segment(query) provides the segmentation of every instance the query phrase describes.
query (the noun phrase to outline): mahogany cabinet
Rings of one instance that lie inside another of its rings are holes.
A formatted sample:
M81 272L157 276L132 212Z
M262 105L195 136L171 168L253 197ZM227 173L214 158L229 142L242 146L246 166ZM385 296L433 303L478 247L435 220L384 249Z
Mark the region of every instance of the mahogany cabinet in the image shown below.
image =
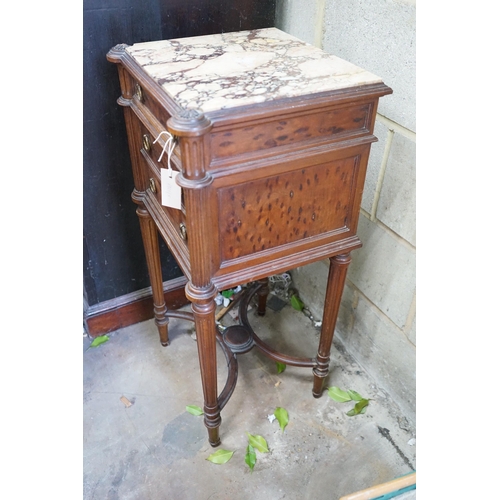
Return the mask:
M320 397L328 370L331 345L351 251L362 246L356 232L367 165L379 98L392 92L379 77L274 28L256 30L116 46L108 52L108 60L117 64L122 94L117 101L124 108L135 187L132 196L139 217L153 292L155 319L163 346L168 344L168 317L181 317L195 321L204 400L204 417L211 445L219 445L220 412L229 399L237 380L236 355L256 347L274 360L313 369L313 396ZM331 259L320 341L315 357L299 358L280 353L254 335L245 310L252 294L259 294L259 313L265 313L266 277L325 258ZM164 239L188 281L185 291L193 312L168 311L163 300L158 234ZM219 291L251 282L246 298L240 304L241 324L220 332L215 323L215 297ZM217 384L216 342L224 349L230 369L227 383L220 393Z

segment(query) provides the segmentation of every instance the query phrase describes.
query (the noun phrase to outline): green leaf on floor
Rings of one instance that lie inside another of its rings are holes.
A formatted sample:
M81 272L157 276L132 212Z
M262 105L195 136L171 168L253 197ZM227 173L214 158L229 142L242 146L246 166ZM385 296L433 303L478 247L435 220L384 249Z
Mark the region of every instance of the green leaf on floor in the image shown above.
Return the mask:
M262 436L258 435L251 435L251 434L247 432L247 434L249 437L248 444L262 453L266 453L269 452L268 446L266 441Z
M256 454L254 449L252 445L248 444L245 457L245 462L249 467L252 472L256 463Z
M292 307L297 310L300 311L302 311L304 307L304 305L303 303L297 295L292 295L290 299Z
M89 347L97 347L102 344L108 341L109 339L110 338L106 335L101 336L97 337L92 341L92 342Z
M352 416L357 415L363 412L364 414L363 410L367 411L366 410L367 405L369 404L369 400L365 399L363 399L357 403L356 404L353 409L346 413L348 416Z
M278 374L279 374L285 371L286 367L286 364L278 362L276 362L277 370Z
M227 450L221 449L214 453L209 456L206 460L216 464L223 464L229 461L234 453L235 452Z
M186 411L196 416L204 415L203 414L204 412L203 411L199 406L193 405L187 405L186 407Z
M345 402L350 401L352 400L351 395L347 392L335 386L333 386L328 389L328 394L330 398L337 402Z
M347 392L351 398L353 400L357 401L361 401L363 398L360 394L355 391L352 390L348 390Z
M287 410L281 407L277 407L274 413L274 414L280 425L280 427L282 431L283 432L289 421L288 417L288 413Z

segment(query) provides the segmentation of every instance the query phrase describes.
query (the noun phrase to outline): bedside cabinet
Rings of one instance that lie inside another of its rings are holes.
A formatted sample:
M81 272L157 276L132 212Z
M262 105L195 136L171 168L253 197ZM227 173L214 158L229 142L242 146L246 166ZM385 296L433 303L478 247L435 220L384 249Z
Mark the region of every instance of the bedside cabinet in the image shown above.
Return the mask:
M379 98L392 92L379 77L274 28L256 30L116 46L107 53L108 60L117 64L122 93L117 101L124 109L135 187L131 199L136 203L152 287L155 319L163 346L168 344L168 318L174 316L195 321L204 400L204 417L211 446L219 445L220 412L232 394L237 380L237 355L256 347L275 361L313 369L313 396L320 397L328 371L331 345L351 251L362 246L356 232L368 159ZM267 289L267 277L326 258L331 260L319 347L313 357L298 358L277 352L254 334L245 311L251 296L258 294L259 314L264 314ZM158 241L158 232L165 241L187 279L186 296L192 304L192 312L167 311L164 301ZM215 323L215 297L219 291L250 283L246 297L240 303L241 324L220 332ZM223 348L229 367L228 381L220 393L217 386L216 342Z

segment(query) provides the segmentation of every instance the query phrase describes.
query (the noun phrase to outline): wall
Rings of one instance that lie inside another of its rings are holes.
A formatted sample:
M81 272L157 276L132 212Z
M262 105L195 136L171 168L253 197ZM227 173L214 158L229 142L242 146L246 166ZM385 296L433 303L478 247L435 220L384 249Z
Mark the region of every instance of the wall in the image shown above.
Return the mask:
M276 25L281 29L378 75L395 93L380 100L375 131L379 141L373 145L367 175L358 232L363 244L362 249L353 252L335 335L382 387L389 392L411 421L415 422L416 404L415 374L416 340L416 244L415 204L416 178L415 39L416 35L415 0L277 0ZM303 300L317 317L321 317L328 262L323 261L294 271L292 276Z

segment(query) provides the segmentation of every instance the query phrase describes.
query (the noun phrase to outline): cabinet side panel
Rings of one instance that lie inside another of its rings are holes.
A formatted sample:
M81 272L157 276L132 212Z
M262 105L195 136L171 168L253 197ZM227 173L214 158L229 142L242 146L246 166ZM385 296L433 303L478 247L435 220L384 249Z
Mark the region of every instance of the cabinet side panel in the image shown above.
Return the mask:
M221 253L224 261L244 256L319 235L348 230L350 225L352 212L352 203L358 170L358 157L354 156L326 163L311 166L219 189L219 201Z

